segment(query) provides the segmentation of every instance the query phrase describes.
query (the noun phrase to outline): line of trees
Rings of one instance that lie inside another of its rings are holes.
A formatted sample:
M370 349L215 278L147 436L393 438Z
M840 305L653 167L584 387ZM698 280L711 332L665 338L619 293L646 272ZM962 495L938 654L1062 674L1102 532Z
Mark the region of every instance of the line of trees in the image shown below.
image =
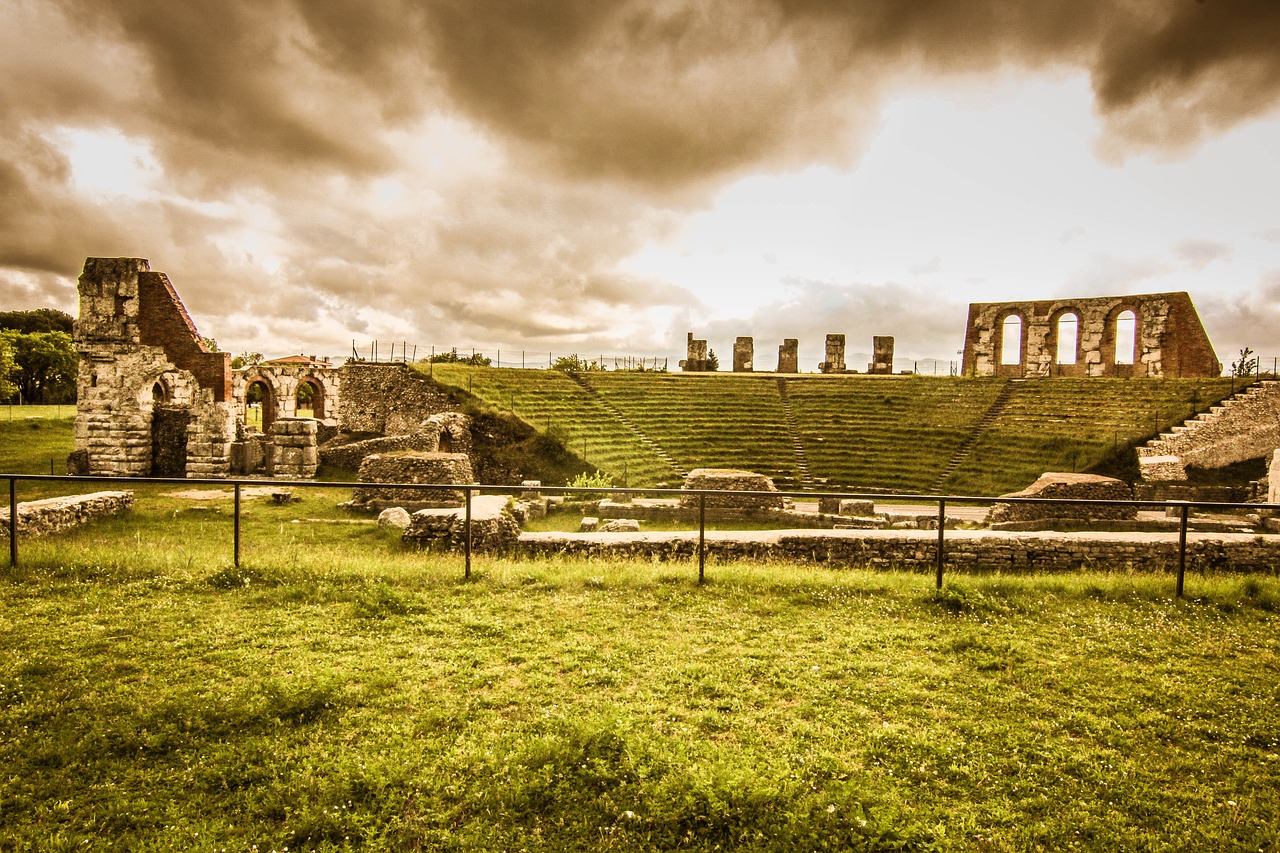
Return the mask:
M0 401L27 403L57 404L74 402L76 395L76 379L79 360L72 341L72 316L54 309L43 308L34 310L0 312Z

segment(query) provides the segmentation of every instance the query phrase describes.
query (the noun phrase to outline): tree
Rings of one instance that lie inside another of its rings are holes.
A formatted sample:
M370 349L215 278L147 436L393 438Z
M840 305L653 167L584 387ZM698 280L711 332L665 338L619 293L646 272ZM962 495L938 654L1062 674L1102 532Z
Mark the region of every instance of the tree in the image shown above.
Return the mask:
M456 348L448 352L437 353L429 357L428 361L432 363L453 363L464 364L474 366L491 366L492 360L479 353L474 353L470 356L466 357L459 357Z
M0 312L0 330L12 330L24 333L59 331L70 334L73 330L73 318L64 312L49 307L26 311L12 311Z
M713 349L709 349L706 361L706 369L713 372L719 370L719 360Z
M1254 356L1251 348L1245 347L1240 352L1239 359L1232 363L1231 368L1232 375L1238 378L1247 378L1255 373L1258 365L1258 359Z
M258 352L245 352L232 358L231 365L231 369L241 369L248 366L252 366L260 364L264 358L263 354Z
M218 343L215 338L208 336L201 336L200 341L210 353L216 353L221 351Z
M12 381L12 377L18 370L13 354L13 350L7 338L0 336L0 400L10 400L18 390L17 384Z
M558 357L553 364L553 369L565 372L602 371L605 369L601 364L595 361L587 362L575 353L571 355Z
M18 368L17 380L23 401L27 403L52 403L69 402L75 399L76 381L79 360L70 335L60 331L28 333L7 330L0 333L11 350L13 359Z

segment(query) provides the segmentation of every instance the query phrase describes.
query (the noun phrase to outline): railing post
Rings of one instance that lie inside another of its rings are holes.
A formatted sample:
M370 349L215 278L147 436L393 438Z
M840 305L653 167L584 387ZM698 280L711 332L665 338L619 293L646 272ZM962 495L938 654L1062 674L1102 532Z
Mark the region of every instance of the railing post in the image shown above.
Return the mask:
M465 571L464 577L468 580L471 578L472 534L472 491L469 486L465 491L465 535L464 539Z
M233 515L234 521L233 525L234 533L234 567L239 568L241 564L241 484L237 481L234 486L234 510Z
M940 497L939 501L937 522L938 534L936 552L936 588L940 590L943 586L943 581L945 546L944 542L945 526L945 511L946 501Z
M705 494L699 493L699 530L698 561L699 565L698 582L701 586L705 580L705 556L706 552L705 535L705 518L706 498Z
M1184 584L1186 549L1187 532L1188 526L1189 504L1182 504L1180 515L1178 566L1175 597L1180 599L1183 595Z
M10 567L16 567L18 563L18 551L17 538L18 518L16 494L16 477L9 477L9 484L9 539Z

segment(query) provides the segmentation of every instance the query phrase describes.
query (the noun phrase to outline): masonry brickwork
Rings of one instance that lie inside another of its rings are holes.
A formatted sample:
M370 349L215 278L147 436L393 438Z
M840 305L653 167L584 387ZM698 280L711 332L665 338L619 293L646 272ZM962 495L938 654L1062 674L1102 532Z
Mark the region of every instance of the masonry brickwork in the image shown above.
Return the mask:
M693 338L693 332L688 332L686 346L686 358L680 362L680 367L687 372L704 372L708 370L708 348L706 340L697 340Z
M892 374L893 370L895 339L891 336L873 336L873 356L872 361L868 366L868 374Z
M798 339L787 338L779 347L777 373L793 374L799 372L798 349Z
M188 477L226 476L230 467L230 446L235 434L235 410L231 401L230 356L208 351L166 275L151 271L148 260L139 258L87 258L78 283L80 306L73 337L80 360L75 438L77 466L94 475L145 476L155 473L153 427L157 406L180 407L188 410L185 462L168 460L163 465L183 470Z
M1218 468L1246 460L1269 457L1280 444L1280 381L1263 381L1237 394L1137 449L1140 476L1146 482L1185 482L1187 466L1209 469Z
M746 336L741 336L736 338L733 351L733 372L752 372L754 359L754 341L752 337Z
M965 376L1046 377L1195 377L1220 375L1222 368L1188 294L1183 292L1108 297L970 304L961 371ZM1120 322L1133 314L1133 351L1117 355L1117 339L1124 340ZM1006 359L1005 334L1016 334L1019 340L1008 348L1010 357Z
M64 531L95 520L116 515L131 509L134 504L134 493L130 491L104 491L87 494L65 496L18 503L17 508L19 536L23 538L47 535ZM10 520L8 506L0 510L0 535L8 537Z
M819 366L820 372L826 374L846 372L845 354L846 342L845 334L827 334L825 342L825 359Z
M342 433L372 433L386 435L409 434L417 431L418 426L432 415L452 410L457 405L449 395L403 363L348 362L339 369L339 380L342 396L339 424Z

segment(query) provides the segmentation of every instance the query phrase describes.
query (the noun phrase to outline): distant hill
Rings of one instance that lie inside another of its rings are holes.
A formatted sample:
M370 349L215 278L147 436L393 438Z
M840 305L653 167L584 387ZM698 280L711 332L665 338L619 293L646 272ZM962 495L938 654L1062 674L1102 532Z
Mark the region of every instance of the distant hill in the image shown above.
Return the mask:
M1022 488L1047 471L1133 471L1134 446L1228 396L1236 385L1232 379L1058 379L1024 380L914 376L731 374L673 374L650 372L565 372L436 364L416 366L438 382L464 391L493 407L509 411L595 467L630 486L678 485L686 471L698 467L741 467L772 476L781 488L993 495Z

